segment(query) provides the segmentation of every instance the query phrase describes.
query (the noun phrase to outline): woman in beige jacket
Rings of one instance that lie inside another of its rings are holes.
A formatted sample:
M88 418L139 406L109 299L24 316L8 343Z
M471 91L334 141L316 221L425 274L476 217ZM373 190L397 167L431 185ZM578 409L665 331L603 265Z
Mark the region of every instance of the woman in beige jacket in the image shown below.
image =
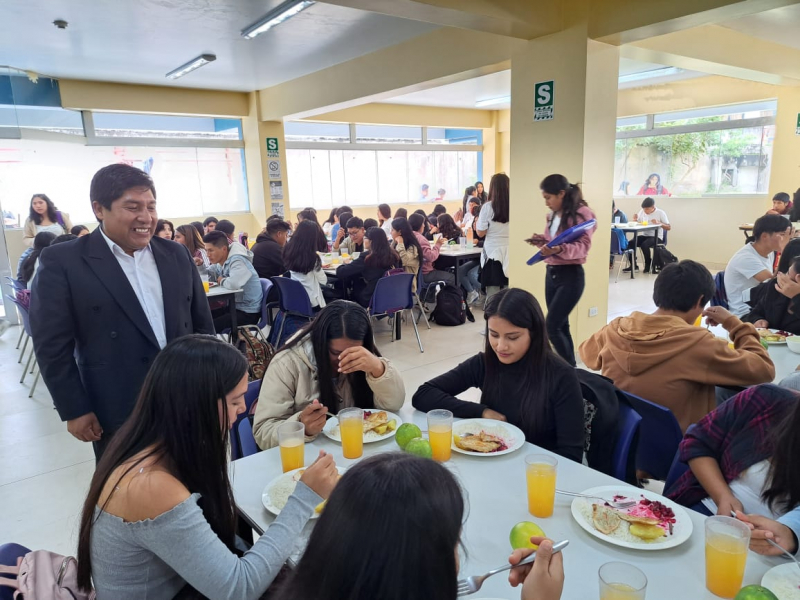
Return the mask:
M51 232L58 236L70 232L72 225L68 214L57 210L53 202L44 194L35 194L31 200L29 216L25 222L23 230L23 243L28 247L32 247L35 236L44 231Z
M335 414L341 409L354 406L366 409L400 410L405 400L405 390L401 375L375 348L372 328L366 310L356 303L340 300L331 303L320 312L312 323L297 334L271 361L264 377L254 419L253 434L260 448L267 449L278 445L278 426L287 421L301 421L305 426L306 441L313 441L323 428L328 414Z

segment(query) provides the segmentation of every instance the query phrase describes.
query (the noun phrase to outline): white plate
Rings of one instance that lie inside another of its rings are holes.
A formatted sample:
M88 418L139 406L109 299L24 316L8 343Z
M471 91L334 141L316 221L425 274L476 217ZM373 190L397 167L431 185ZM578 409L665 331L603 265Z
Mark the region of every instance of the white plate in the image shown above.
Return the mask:
M768 345L786 345L787 341L771 341L765 340ZM776 334L780 331L784 331L786 330L782 330L774 329L771 328L767 330L771 332L772 333L776 333ZM759 328L760 331L764 328Z
M464 419L453 423L453 434L461 436L466 433L478 434L482 430L488 430L488 433L495 434L503 438L508 447L506 450L488 453L483 453L464 450L451 443L451 447L453 451L470 456L483 457L493 457L513 453L525 444L525 435L520 429L513 425L508 423L491 419L477 418L479 419Z
M771 591L777 596L779 600L800 600L800 568L793 562L779 565L766 572L761 581L761 585Z
M278 483L283 480L290 480L294 478L296 474L308 467L304 467L299 469L293 470L282 474L272 480L267 484L262 493L262 503L268 511L277 516L281 511L283 507L278 508L275 504L273 499L270 494L270 490ZM340 467L336 467L340 475L344 474L346 468ZM315 519L319 518L320 514L315 511L310 518ZM299 480L299 476L297 476L297 480Z
M370 409L370 412L386 412L390 421L394 419L397 423L396 428L381 435L371 431L364 435L364 443L372 443L382 441L391 438L396 434L396 430L403 424L403 420L396 414L389 411L383 411L380 409ZM341 443L341 437L339 431L338 419L334 416L326 421L323 432L328 438Z
M673 535L668 537L661 542L632 542L612 537L597 530L594 526L590 517L585 517L581 510L581 506L588 506L591 510L591 505L601 501L596 499L574 498L571 507L572 516L581 527L593 536L610 544L626 548L646 551L661 550L676 547L689 539L693 529L693 524L686 510L672 501L656 493L643 489L621 486L602 486L588 489L579 493L587 495L595 495L608 499L612 499L614 495L621 495L631 499L638 499L642 496L650 500L658 501L672 509L676 518ZM619 527L627 526L624 521Z

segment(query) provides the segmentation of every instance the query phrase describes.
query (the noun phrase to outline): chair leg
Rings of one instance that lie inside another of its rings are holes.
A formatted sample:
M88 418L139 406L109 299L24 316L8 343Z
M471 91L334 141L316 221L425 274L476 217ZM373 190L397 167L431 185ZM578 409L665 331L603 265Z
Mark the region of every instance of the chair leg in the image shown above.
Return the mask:
M40 378L41 372L42 371L38 371L35 378L28 397L32 398L36 388L36 386Z
M20 334L16 347L16 349L19 349L22 342L23 336L25 335L25 331L24 328L21 328Z
M391 328L391 343L395 342L396 332L396 320L398 312L393 315L389 317L390 324Z
M420 313L422 317L425 321L427 328L427 329L431 329L431 327L424 310L424 308L418 295L415 295L415 296ZM412 319L413 317L413 309L412 311Z
M28 373L28 371L31 366L32 361L34 356L34 352L32 347L29 355L24 369L20 381L21 385L24 381L24 380Z
M34 360L29 372L31 374L33 374L34 370L38 364L37 361L36 357L34 355Z
M26 335L25 341L22 348L18 362L18 364L21 364L29 341L31 337Z
M625 260L629 255L627 251L625 251L622 256L620 262L617 272L615 280L615 283L619 282L618 281L619 276L623 267Z
M413 318L413 309L412 312L412 316L411 321L413 325L418 343L420 350L421 353L424 353L424 351L418 329L417 324Z

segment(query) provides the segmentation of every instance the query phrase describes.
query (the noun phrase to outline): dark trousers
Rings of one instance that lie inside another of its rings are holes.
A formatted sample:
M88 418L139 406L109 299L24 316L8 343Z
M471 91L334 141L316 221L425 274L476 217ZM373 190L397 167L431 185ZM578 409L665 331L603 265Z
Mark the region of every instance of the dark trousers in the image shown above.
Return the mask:
M219 333L231 327L231 318L229 309L227 306L223 308L213 310L212 314L215 331ZM237 326L257 324L260 321L261 313L249 313L236 309L237 319Z
M585 285L585 277L582 265L547 265L545 294L547 309L546 326L549 337L557 353L571 365L576 366L574 345L571 336L569 324L569 315L581 298Z
M639 235L637 239L637 247L641 248L645 263L645 270L649 270L651 263L651 249L655 247L657 236L643 236Z
M9 543L0 545L0 565L16 567L18 558L24 557L30 550L18 544L12 543ZM0 600L12 600L14 591L11 587L0 586Z

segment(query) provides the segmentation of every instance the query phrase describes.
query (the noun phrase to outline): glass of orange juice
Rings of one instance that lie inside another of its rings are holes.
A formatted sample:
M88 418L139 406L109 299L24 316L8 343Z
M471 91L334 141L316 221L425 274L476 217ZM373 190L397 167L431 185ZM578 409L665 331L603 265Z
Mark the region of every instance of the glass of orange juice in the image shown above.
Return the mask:
M706 588L712 593L723 598L734 598L742 586L750 538L750 530L744 523L731 517L723 516L712 516L705 521Z
M610 562L601 566L598 572L600 589L600 600L644 600L646 591L647 579L644 573L634 566L623 562Z
M296 421L288 421L279 426L278 431L278 436L283 473L304 467L304 462L305 428L303 423Z
M363 410L359 408L354 407L350 408L346 408L338 412L337 416L339 424L340 434L342 444L343 456L347 459L353 459L360 458L363 453Z
M553 516L557 469L557 461L554 457L547 455L528 455L526 459L526 470L528 505L529 512L534 516L542 518Z
M427 415L429 441L431 445L434 460L441 462L447 461L451 458L452 432L453 415L451 411L442 409L429 411Z

